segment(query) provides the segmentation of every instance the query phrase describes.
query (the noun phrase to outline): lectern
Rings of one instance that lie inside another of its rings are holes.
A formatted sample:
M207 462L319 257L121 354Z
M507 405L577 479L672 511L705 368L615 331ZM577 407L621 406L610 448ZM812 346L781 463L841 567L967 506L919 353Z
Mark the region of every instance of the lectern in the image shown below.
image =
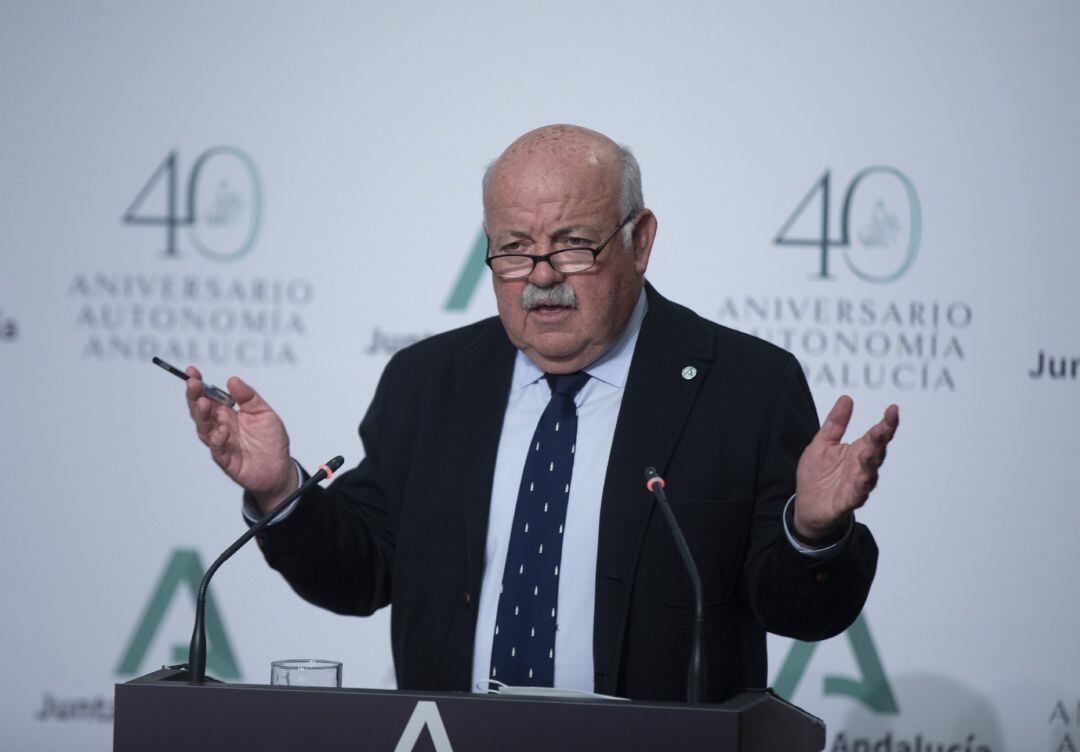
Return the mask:
M546 699L453 693L308 688L216 683L189 685L183 669L167 668L115 686L114 752L226 751L293 752L312 750L323 752L460 752L510 750L517 752L562 752L566 750L716 752L821 752L825 743L824 723L766 690L744 693L723 704L690 706L685 704L587 699Z

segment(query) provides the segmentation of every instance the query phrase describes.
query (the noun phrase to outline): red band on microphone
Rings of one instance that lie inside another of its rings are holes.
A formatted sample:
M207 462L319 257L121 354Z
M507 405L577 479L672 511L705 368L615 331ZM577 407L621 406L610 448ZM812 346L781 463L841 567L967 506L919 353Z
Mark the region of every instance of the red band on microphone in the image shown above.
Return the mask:
M666 488L666 483L662 477L657 476L648 480L646 484L647 489L651 492L653 491L653 486L657 483L659 483L661 488Z
M326 479L328 480L333 477L333 472L328 466L324 464L319 464L318 468L323 470L326 474Z

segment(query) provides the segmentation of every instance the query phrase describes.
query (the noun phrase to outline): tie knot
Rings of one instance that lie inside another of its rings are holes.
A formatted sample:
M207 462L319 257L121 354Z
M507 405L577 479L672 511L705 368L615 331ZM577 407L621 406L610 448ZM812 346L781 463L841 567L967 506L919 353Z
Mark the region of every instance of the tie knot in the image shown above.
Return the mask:
M585 384L589 378L589 374L581 371L568 374L545 374L551 390L553 394L558 394L569 398L573 398Z

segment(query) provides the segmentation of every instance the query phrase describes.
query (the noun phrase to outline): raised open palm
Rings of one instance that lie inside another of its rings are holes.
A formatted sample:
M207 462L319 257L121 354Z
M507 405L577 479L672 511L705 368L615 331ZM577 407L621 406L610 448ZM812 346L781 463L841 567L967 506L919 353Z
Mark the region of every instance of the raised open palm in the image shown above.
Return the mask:
M845 524L852 512L864 504L878 480L878 471L885 459L887 446L894 436L899 424L899 408L892 404L886 409L882 420L873 426L862 436L850 444L841 443L855 405L847 395L840 397L829 413L817 434L801 455L797 470L797 497L794 513L796 533L802 538L810 541L827 537Z

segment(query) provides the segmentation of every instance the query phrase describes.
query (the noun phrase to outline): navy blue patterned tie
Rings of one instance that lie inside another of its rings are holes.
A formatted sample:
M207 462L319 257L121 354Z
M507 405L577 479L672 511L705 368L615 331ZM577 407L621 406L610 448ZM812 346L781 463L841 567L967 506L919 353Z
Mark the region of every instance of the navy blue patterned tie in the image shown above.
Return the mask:
M524 466L505 565L494 633L490 677L513 686L553 686L559 567L575 449L577 418L574 397L590 377L587 373L546 376L552 392L550 400L538 422Z

